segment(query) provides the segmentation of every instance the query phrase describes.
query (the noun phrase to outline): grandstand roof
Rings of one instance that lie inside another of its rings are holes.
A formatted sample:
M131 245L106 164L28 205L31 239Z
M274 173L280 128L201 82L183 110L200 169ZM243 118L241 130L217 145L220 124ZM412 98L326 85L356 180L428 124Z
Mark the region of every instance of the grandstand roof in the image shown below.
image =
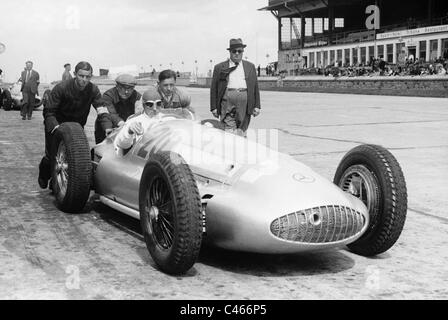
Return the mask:
M263 10L274 11L286 9L289 10L291 9L296 11L298 13L304 13L326 8L327 8L330 2L332 6L343 5L347 5L361 2L358 0L336 0L338 1L332 0L269 0L268 6L258 10Z

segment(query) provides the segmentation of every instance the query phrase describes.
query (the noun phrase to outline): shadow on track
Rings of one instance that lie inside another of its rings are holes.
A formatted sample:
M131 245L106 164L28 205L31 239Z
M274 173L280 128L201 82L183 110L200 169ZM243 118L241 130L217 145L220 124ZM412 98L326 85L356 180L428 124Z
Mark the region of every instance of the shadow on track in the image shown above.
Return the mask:
M282 255L273 255L238 252L216 248L205 245L203 245L201 249L200 255L197 263L203 264L214 268L221 269L237 273L259 276L293 276L337 273L352 268L355 261L342 251L335 250L296 254ZM88 206L94 211L98 213L98 217L103 221L116 228L127 233L144 244L144 240L141 230L139 221L131 217L125 215L98 202L90 201ZM142 261L154 267L155 265L153 261L146 248L137 248L137 254L141 257ZM185 276L194 276L197 272L194 267Z
M251 253L231 251L207 246L203 246L198 262L210 266L236 273L258 276L276 276L280 277L289 276L303 276L321 274L331 274L341 272L354 266L355 261L342 251L337 250L312 252L296 254L284 254L280 255Z

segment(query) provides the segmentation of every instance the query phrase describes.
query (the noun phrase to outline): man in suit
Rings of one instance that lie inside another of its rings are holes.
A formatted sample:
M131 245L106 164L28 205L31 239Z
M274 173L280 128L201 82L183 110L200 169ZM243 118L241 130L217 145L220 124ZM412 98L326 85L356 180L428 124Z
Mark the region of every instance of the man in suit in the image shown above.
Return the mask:
M38 92L39 78L39 73L33 69L33 62L27 60L25 70L21 74L21 79L22 83L21 90L23 98L21 112L22 120L26 119L31 120L33 110L35 102L35 97Z
M214 67L210 97L210 107L211 111L215 117L220 119L223 124L226 131L232 132L240 135L245 136L250 122L251 116L258 116L260 113L260 96L257 77L257 72L254 64L242 59L245 46L240 38L236 39L231 39L228 50L231 57L227 60L218 64Z

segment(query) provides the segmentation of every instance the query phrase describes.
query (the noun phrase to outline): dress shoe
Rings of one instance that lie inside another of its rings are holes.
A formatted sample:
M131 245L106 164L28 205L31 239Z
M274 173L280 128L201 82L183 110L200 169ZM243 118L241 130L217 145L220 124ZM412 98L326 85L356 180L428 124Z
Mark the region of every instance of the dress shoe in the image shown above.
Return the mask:
M24 116L22 116L22 120L26 120L26 117Z

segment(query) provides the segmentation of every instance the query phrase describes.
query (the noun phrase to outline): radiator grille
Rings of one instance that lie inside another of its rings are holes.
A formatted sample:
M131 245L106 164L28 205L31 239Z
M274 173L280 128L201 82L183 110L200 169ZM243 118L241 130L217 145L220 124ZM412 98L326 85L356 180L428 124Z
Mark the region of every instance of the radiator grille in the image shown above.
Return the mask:
M340 241L356 235L361 231L365 223L365 218L361 213L345 206L321 206L299 211L277 218L272 222L270 227L272 234L279 238L291 241L306 243L327 243Z

